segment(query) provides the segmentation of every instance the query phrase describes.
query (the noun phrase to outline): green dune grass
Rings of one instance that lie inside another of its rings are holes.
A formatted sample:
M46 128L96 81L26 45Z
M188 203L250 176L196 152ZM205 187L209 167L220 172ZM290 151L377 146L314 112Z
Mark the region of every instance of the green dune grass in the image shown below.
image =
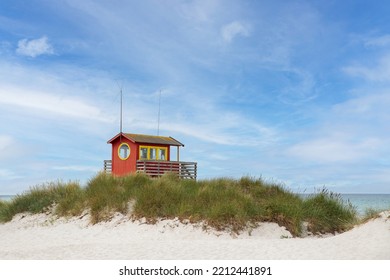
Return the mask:
M175 174L166 174L160 178L154 179L142 174L134 174L124 177L115 177L101 172L87 183L86 187L82 187L76 182L54 182L34 187L8 202L0 202L0 222L8 222L18 213L26 212L37 213L52 211L59 216L78 216L85 210L89 210L92 224L109 220L117 212L130 215L135 219L144 218L148 221L152 222L162 218L176 218L193 222L204 222L209 226L219 230L227 229L237 232L249 226L254 226L260 222L275 222L289 230L295 236L299 236L302 231L303 222L307 222L309 230L314 233L330 233L346 231L358 222L356 209L350 204L343 201L339 195L330 192L325 189L305 199L289 191L283 185L248 177L238 179L222 178L207 180L179 180Z

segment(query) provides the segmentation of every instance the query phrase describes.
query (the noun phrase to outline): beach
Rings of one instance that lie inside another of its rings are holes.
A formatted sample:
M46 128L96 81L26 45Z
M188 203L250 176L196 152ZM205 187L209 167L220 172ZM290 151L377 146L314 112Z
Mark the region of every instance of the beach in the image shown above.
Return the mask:
M171 220L161 220L154 224L149 224L142 220L133 221L129 217L118 213L108 222L90 225L88 214L67 219L55 217L49 213L32 215L24 213L16 215L11 222L0 224L0 260L73 260L77 259L92 260L121 260L125 259L142 260L172 260L176 259L185 260L193 259L204 260L210 259L219 260L247 259L286 260L390 260L390 211L381 212L380 217L358 226L347 232L339 234L318 237L310 236L303 238L293 238L287 230L274 223L261 223L255 228L251 228L237 234L225 231L221 232L208 228L201 224L192 224L187 221Z

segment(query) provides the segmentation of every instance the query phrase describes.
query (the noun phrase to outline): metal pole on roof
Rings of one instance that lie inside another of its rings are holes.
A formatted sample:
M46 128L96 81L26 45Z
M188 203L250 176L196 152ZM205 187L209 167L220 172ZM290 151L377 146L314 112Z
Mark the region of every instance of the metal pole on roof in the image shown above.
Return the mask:
M123 117L123 109L122 111L123 105L123 101L122 86L120 89L120 132L122 135L122 127L123 119L122 121Z
M122 90L123 88L123 84L119 84L118 80L117 83L117 84L120 90L120 134L122 134L123 117L123 94Z
M159 136L160 120L160 115L161 99L161 90L160 88L159 95L159 100L158 115L158 123L157 132L157 136Z

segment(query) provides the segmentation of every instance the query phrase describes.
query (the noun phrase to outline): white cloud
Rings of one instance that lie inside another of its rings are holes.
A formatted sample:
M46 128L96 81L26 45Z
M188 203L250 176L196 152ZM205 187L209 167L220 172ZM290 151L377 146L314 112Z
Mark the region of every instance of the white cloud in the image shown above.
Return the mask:
M297 143L289 148L287 154L294 157L318 163L328 163L335 164L339 162L343 164L348 162L358 165L363 165L369 162L379 162L388 157L389 150L387 144L390 138L390 132L388 129L388 125L390 118L388 111L390 104L390 98L387 90L376 92L372 90L367 92L362 90L354 92L354 97L333 106L327 110L323 116L319 126L314 130L303 131Z
M12 153L12 151L10 151L12 143L13 143L13 138L7 135L0 135L0 159L3 159L11 155Z
M218 13L219 9L218 9L220 4L219 1L213 0L203 1L195 0L197 1L186 2L181 4L180 9L182 16L188 19L193 20L196 22L205 22L210 21L214 19L216 14Z
M0 55L3 54L8 54L12 48L12 44L11 46L10 42L4 41L0 41Z
M385 35L377 37L373 37L364 39L364 45L367 47L385 47L390 45L390 35L388 34L386 35Z
M240 35L246 37L250 36L250 29L248 25L244 23L238 21L234 21L222 27L221 32L222 37L224 41L229 43L232 42L234 38Z
M2 180L12 180L22 178L22 177L23 176L17 175L13 172L7 169L0 169L0 176Z
M191 138L203 141L207 143L211 143L229 146L239 146L262 147L267 146L274 142L278 139L276 130L239 115L229 115L226 111L222 111L215 108L215 112L210 113L206 110L204 110L190 119L178 117L172 117L167 121L163 121L160 125L160 130L172 133L185 135ZM130 121L132 129L146 130L155 131L157 126L155 120L142 118ZM203 119L202 116L207 116L213 122L208 122ZM140 110L138 115L142 114Z
M6 149L13 141L12 142L12 137L5 135L0 135L0 151L2 151Z
M369 81L386 82L390 81L390 53L378 59L380 60L374 64L376 65L370 67L368 66L357 65L344 67L343 70L346 73L351 76L360 77L365 79Z
M311 73L297 68L291 67L285 67L282 71L288 75L290 82L285 85L278 95L278 99L284 103L290 105L295 105L304 103L312 100L316 98L317 94L315 90L316 84L315 80Z
M358 122L360 125L364 124L368 126L372 126L372 121L375 121L377 124L375 128L380 124L390 122L390 116L388 112L388 108L390 107L390 96L387 89L383 91L375 92L371 91L354 98L348 100L340 104L336 104L333 108L333 113L341 118L350 120L354 122ZM387 131L387 129L383 128L383 131Z
M289 154L302 159L323 163L353 161L355 162L361 160L370 155L372 151L377 149L377 147L381 145L380 141L373 139L366 139L358 141L357 142L351 139L346 139L335 137L323 137L325 138L311 140L300 143L293 146L289 149Z
M72 165L67 165L69 166L55 166L50 169L54 169L52 170L68 171L85 172L85 171L90 172L97 172L101 170L101 168L94 166L73 165Z
M58 95L51 93L36 92L36 91L13 87L0 87L0 104L24 107L32 110L43 111L43 112L75 118L90 119L97 120L105 122L108 121L99 108L95 107L76 97L70 97Z
M20 55L29 56L34 58L35 57L46 54L53 54L54 52L53 48L48 41L48 37L44 36L38 39L29 40L27 39L23 39L18 42L18 48L16 49L16 53Z

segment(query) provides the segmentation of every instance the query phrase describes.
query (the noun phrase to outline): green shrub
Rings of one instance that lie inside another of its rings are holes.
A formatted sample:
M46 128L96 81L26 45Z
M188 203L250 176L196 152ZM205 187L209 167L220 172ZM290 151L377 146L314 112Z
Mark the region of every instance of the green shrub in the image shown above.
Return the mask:
M275 189L272 191L278 195L269 195L264 202L261 202L265 205L266 213L265 217L267 221L275 222L282 226L286 227L286 229L290 231L293 236L299 236L301 232L301 225L303 221L303 203L302 199L298 196L294 194L286 192L282 192L279 188Z
M123 184L123 179L104 173L100 173L89 181L86 188L86 194L85 192L87 206L90 208L91 214L91 222L94 224L101 221L109 220L114 212L126 213L127 207L127 201L128 199L126 190Z
M331 192L325 189L324 188L321 192L310 197L304 201L304 219L309 222L308 230L314 233L320 232L321 233L327 233L342 232L350 229L357 221L357 212L351 203L343 201L340 195Z
M181 188L181 182L176 175L167 173L160 178L146 181L144 186L138 189L136 197L136 202L134 208L134 215L138 217L143 217L155 220L158 218L169 218L180 217L181 215L180 211L186 211L185 205L190 205L189 194L185 191L189 188Z
M125 196L129 198L133 198L136 197L138 191L144 187L146 185L150 184L152 180L148 175L141 173L137 173L126 176L117 178L120 182L118 183L120 184L124 187L125 191Z
M34 214L37 213L41 213L46 211L50 208L62 203L62 199L66 196L68 188L69 189L79 188L79 184L75 182L64 183L60 181L56 182L52 182L37 186L33 187L29 190L22 194L17 196L3 208L1 216L1 220L4 222L10 221L17 213L29 212ZM68 207L72 208L75 206L70 204Z
M60 198L57 202L57 207L56 205L55 213L60 216L76 216L81 214L85 208L85 193L78 183L69 183L58 189L58 191L60 194Z

